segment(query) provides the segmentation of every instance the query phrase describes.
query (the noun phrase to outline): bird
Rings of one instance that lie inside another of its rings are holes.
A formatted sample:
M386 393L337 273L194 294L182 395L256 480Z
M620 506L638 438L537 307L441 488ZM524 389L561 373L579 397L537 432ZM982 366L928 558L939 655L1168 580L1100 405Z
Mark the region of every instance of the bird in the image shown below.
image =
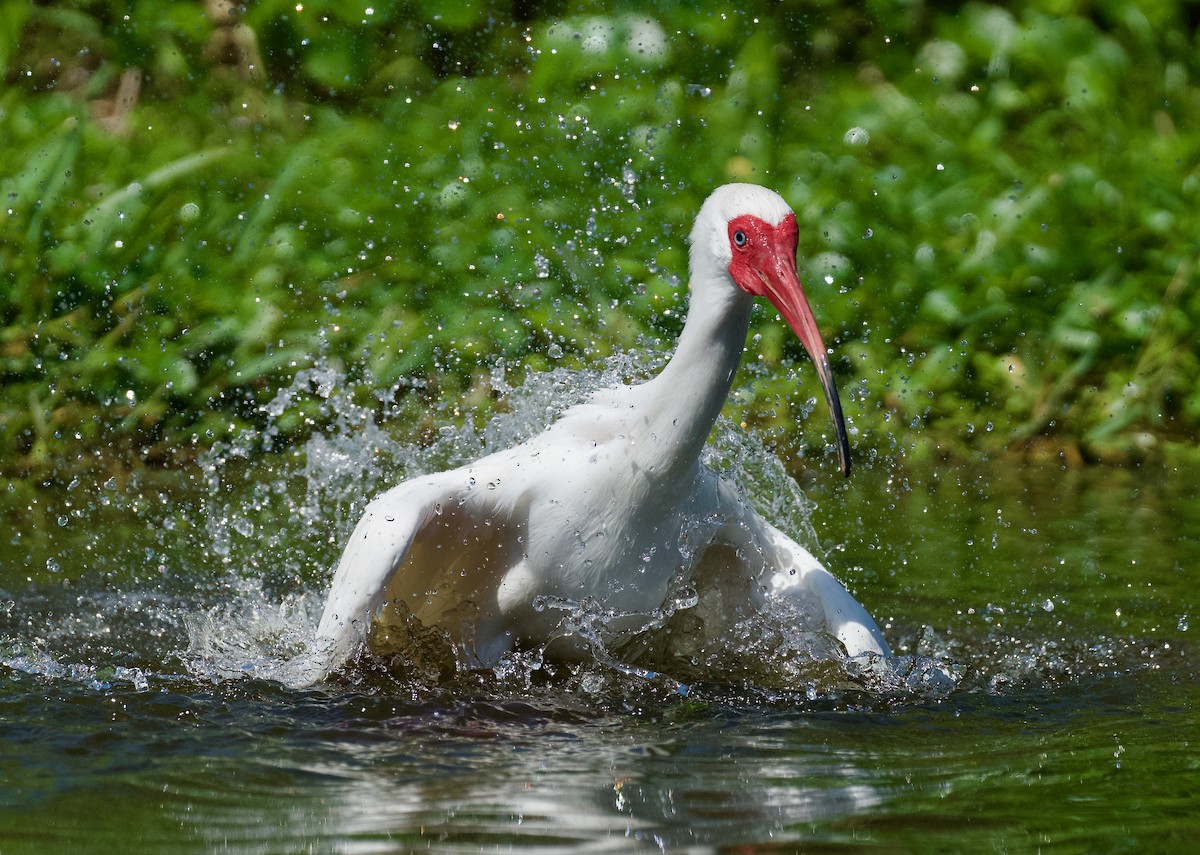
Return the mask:
M688 312L674 352L659 374L641 383L600 389L532 438L457 468L407 479L369 502L337 563L306 672L311 682L326 679L365 652L393 651L405 641L431 632L451 646L458 668L492 668L512 652L540 647L567 660L586 658L589 645L563 628L570 607L590 603L608 617L611 631L637 633L684 582L705 594L696 605L698 633L713 636L737 616L787 603L811 631L836 639L847 657L891 657L890 645L869 613L812 554L761 516L736 487L701 462L702 450L731 389L746 343L754 299L766 298L797 335L815 367L834 425L840 470L849 475L849 444L829 358L797 272L797 218L782 196L765 187L737 182L716 188L700 207L690 238Z

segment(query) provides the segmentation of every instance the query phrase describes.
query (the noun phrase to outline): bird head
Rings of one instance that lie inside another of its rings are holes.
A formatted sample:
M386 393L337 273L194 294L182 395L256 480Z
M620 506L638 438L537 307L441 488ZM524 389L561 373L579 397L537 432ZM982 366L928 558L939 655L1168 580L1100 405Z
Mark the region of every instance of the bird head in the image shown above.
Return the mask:
M692 234L693 260L706 256L725 270L735 286L751 296L764 297L773 304L798 337L816 368L833 421L838 443L839 464L844 476L849 474L849 449L844 419L827 352L798 276L796 261L798 230L795 215L779 195L765 188L744 184L730 184L717 189L702 206Z

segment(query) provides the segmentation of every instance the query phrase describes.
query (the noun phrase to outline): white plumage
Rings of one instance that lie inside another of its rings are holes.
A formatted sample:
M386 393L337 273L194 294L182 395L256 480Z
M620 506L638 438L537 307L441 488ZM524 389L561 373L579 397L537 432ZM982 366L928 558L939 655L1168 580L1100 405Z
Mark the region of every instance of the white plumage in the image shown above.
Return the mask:
M661 607L680 575L717 592L725 610L741 614L777 598L794 598L814 629L837 637L849 655L891 655L886 641L866 610L808 552L766 521L728 484L699 462L701 450L728 394L744 346L754 295L770 298L800 337L818 369L837 429L843 470L848 472L844 426L825 351L795 272L795 217L779 195L758 186L735 184L718 188L702 206L691 235L691 302L676 352L660 374L645 384L601 390L534 438L457 469L407 480L372 501L352 534L336 570L318 630L317 658L308 671L319 680L364 649L388 645L389 628L417 623L447 636L465 666L488 667L514 648L541 645L556 637L562 610L544 607L545 602L596 602L625 620L632 631L645 622L638 617ZM547 653L570 657L585 655L579 643L559 639ZM722 628L708 616L701 632L716 633Z

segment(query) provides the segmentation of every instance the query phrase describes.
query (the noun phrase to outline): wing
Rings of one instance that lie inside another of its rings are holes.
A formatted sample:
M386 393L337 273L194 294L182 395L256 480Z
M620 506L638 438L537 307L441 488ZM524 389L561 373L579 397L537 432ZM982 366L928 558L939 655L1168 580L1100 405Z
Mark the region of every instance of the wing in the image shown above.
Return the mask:
M770 556L769 568L761 579L765 584L760 587L764 600L794 596L800 594L815 598L823 612L827 630L843 644L849 656L853 657L868 653L890 658L892 654L889 645L872 617L844 586L805 549L759 516L762 531L759 537L767 545L763 552Z
M317 633L314 659L306 670L307 682L316 682L342 666L366 645L388 647L388 638L415 624L443 632L467 661L498 656L498 627L497 592L505 573L520 559L516 556L522 524L513 521L513 506L504 492L489 490L476 465L407 481L371 501L351 536L337 566ZM392 647L403 641L392 637Z
M869 653L891 657L890 647L873 619L843 585L804 548L761 517L727 482L716 479L716 501L724 520L697 567L698 582L706 577L725 589L737 584L739 593L761 607L781 598L797 598L804 601L813 617L824 622L824 630L838 639L851 657Z

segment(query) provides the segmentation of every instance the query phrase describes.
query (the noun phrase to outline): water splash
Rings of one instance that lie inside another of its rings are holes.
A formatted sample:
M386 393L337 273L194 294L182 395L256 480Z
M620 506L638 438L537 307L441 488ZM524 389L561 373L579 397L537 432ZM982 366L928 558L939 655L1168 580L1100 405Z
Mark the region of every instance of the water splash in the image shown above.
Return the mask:
M104 560L124 566L114 585L121 593L90 603L85 621L68 594L47 600L40 613L27 602L9 612L45 629L30 644L30 635L0 613L0 653L12 669L104 685L106 679L193 680L209 683L248 678L302 684L330 573L352 527L370 498L401 480L459 464L532 437L598 388L645 379L662 367L661 349L647 348L652 357L621 353L589 370L551 369L513 384L503 363L495 364L489 382L504 404L482 425L467 417L461 427L444 427L418 444L387 425L390 403L403 389L380 394L369 377L355 380L320 359L261 408L266 427L242 433L202 454L188 496L170 495L137 486L98 485L107 512L150 521L135 542ZM640 681L638 690L678 697L716 673L736 674L744 685L795 687L817 694L848 683L834 641L790 628L805 623L801 616L781 613L743 621L707 647L697 646L690 622L703 600L687 578L679 578L662 608L646 614L619 614L591 601L544 603L560 615L559 629L546 647L512 655L492 674L501 684L551 673L552 645L575 644L587 654L555 671L582 691ZM704 456L707 464L719 470L779 524L815 551L809 501L761 442L722 419ZM437 639L421 639L425 652L404 651L402 663L430 688L463 674L435 649ZM299 411L321 426L305 442L282 446L282 424ZM683 532L682 553L692 555L714 522L699 519ZM58 556L53 576L66 576L74 561ZM129 649L112 646L112 637L125 639ZM850 683L867 682L851 672Z
M75 552L56 546L28 558L30 570L42 573L35 594L0 594L0 665L37 679L70 681L97 691L151 688L184 680L210 685L237 678L302 683L304 653L311 647L328 580L346 538L370 498L400 480L455 465L521 441L539 432L597 388L647 378L661 367L661 349L647 348L652 357L622 353L585 372L557 368L514 382L503 362L494 365L489 382L502 405L485 423L445 427L415 443L387 423L393 399L405 390L380 390L319 361L264 406L265 429L247 432L203 455L191 487L179 490L105 478L92 486L74 480L59 504L43 508L56 539L85 531ZM877 699L936 700L961 691L1004 693L1033 684L1088 679L1171 663L1181 655L1168 639L1153 643L1132 637L1063 638L1063 603L1031 595L1026 608L1008 603L1005 625L989 623L973 636L924 629L914 637L892 638L903 655L892 662L844 661L833 639L799 629L809 622L782 607L771 613L742 616L709 643L689 627L703 607L704 592L680 577L662 609L640 615L618 614L593 602L544 602L561 620L554 643L580 643L589 655L564 665L546 647L513 653L489 673L464 672L432 646L419 657L407 651L410 673L389 671L386 662L366 662L343 679L398 682L437 692L487 685L496 692L541 691L546 685L589 699L711 697L714 682L759 697L817 700L855 691ZM704 462L736 485L768 517L817 555L822 554L810 518L813 505L759 439L722 419L704 453ZM299 409L323 426L304 442L281 447L279 426ZM682 553L692 555L712 521L699 520L683 533ZM127 543L106 542L108 530L121 531ZM1171 620L1186 633L1188 617Z
M9 649L0 656L0 663L11 670L46 680L61 680L82 685L93 691L107 691L119 685L126 685L136 691L147 691L150 686L150 675L141 668L120 666L108 666L66 662L48 651L34 647Z
M561 412L601 388L650 377L663 360L622 353L587 371L558 368L531 375L518 385L510 384L503 362L493 367L491 385L507 404L481 426L468 416L461 427L443 428L429 443L419 444L396 438L378 422L378 408L359 404L363 390L322 364L301 374L263 409L271 419L281 419L296 402L317 400L329 424L290 454L263 456L262 449L272 441L273 429L248 433L204 457L204 530L209 540L207 550L226 571L229 583L202 615L188 619L188 668L199 677L223 679L242 674L289 681L290 669L304 669L301 653L306 633L311 640L327 575L346 536L368 500L387 486L430 471L451 467L522 441L545 429ZM781 686L805 685L815 692L847 683L836 641L790 628L810 623L801 615L781 613L748 619L699 650L691 617L701 598L681 576L663 608L647 614L620 614L593 602L544 602L542 606L560 613L559 629L545 647L508 661L503 668L543 667L548 652L569 643L586 651L586 660L687 695L687 682L727 671L745 676L745 682ZM777 458L764 450L761 441L722 419L703 457L771 517L815 551L816 540L809 516L812 507ZM685 527L681 546L685 558L702 545L694 536L712 528L711 521L696 520L695 532ZM445 673L440 664L427 672Z

